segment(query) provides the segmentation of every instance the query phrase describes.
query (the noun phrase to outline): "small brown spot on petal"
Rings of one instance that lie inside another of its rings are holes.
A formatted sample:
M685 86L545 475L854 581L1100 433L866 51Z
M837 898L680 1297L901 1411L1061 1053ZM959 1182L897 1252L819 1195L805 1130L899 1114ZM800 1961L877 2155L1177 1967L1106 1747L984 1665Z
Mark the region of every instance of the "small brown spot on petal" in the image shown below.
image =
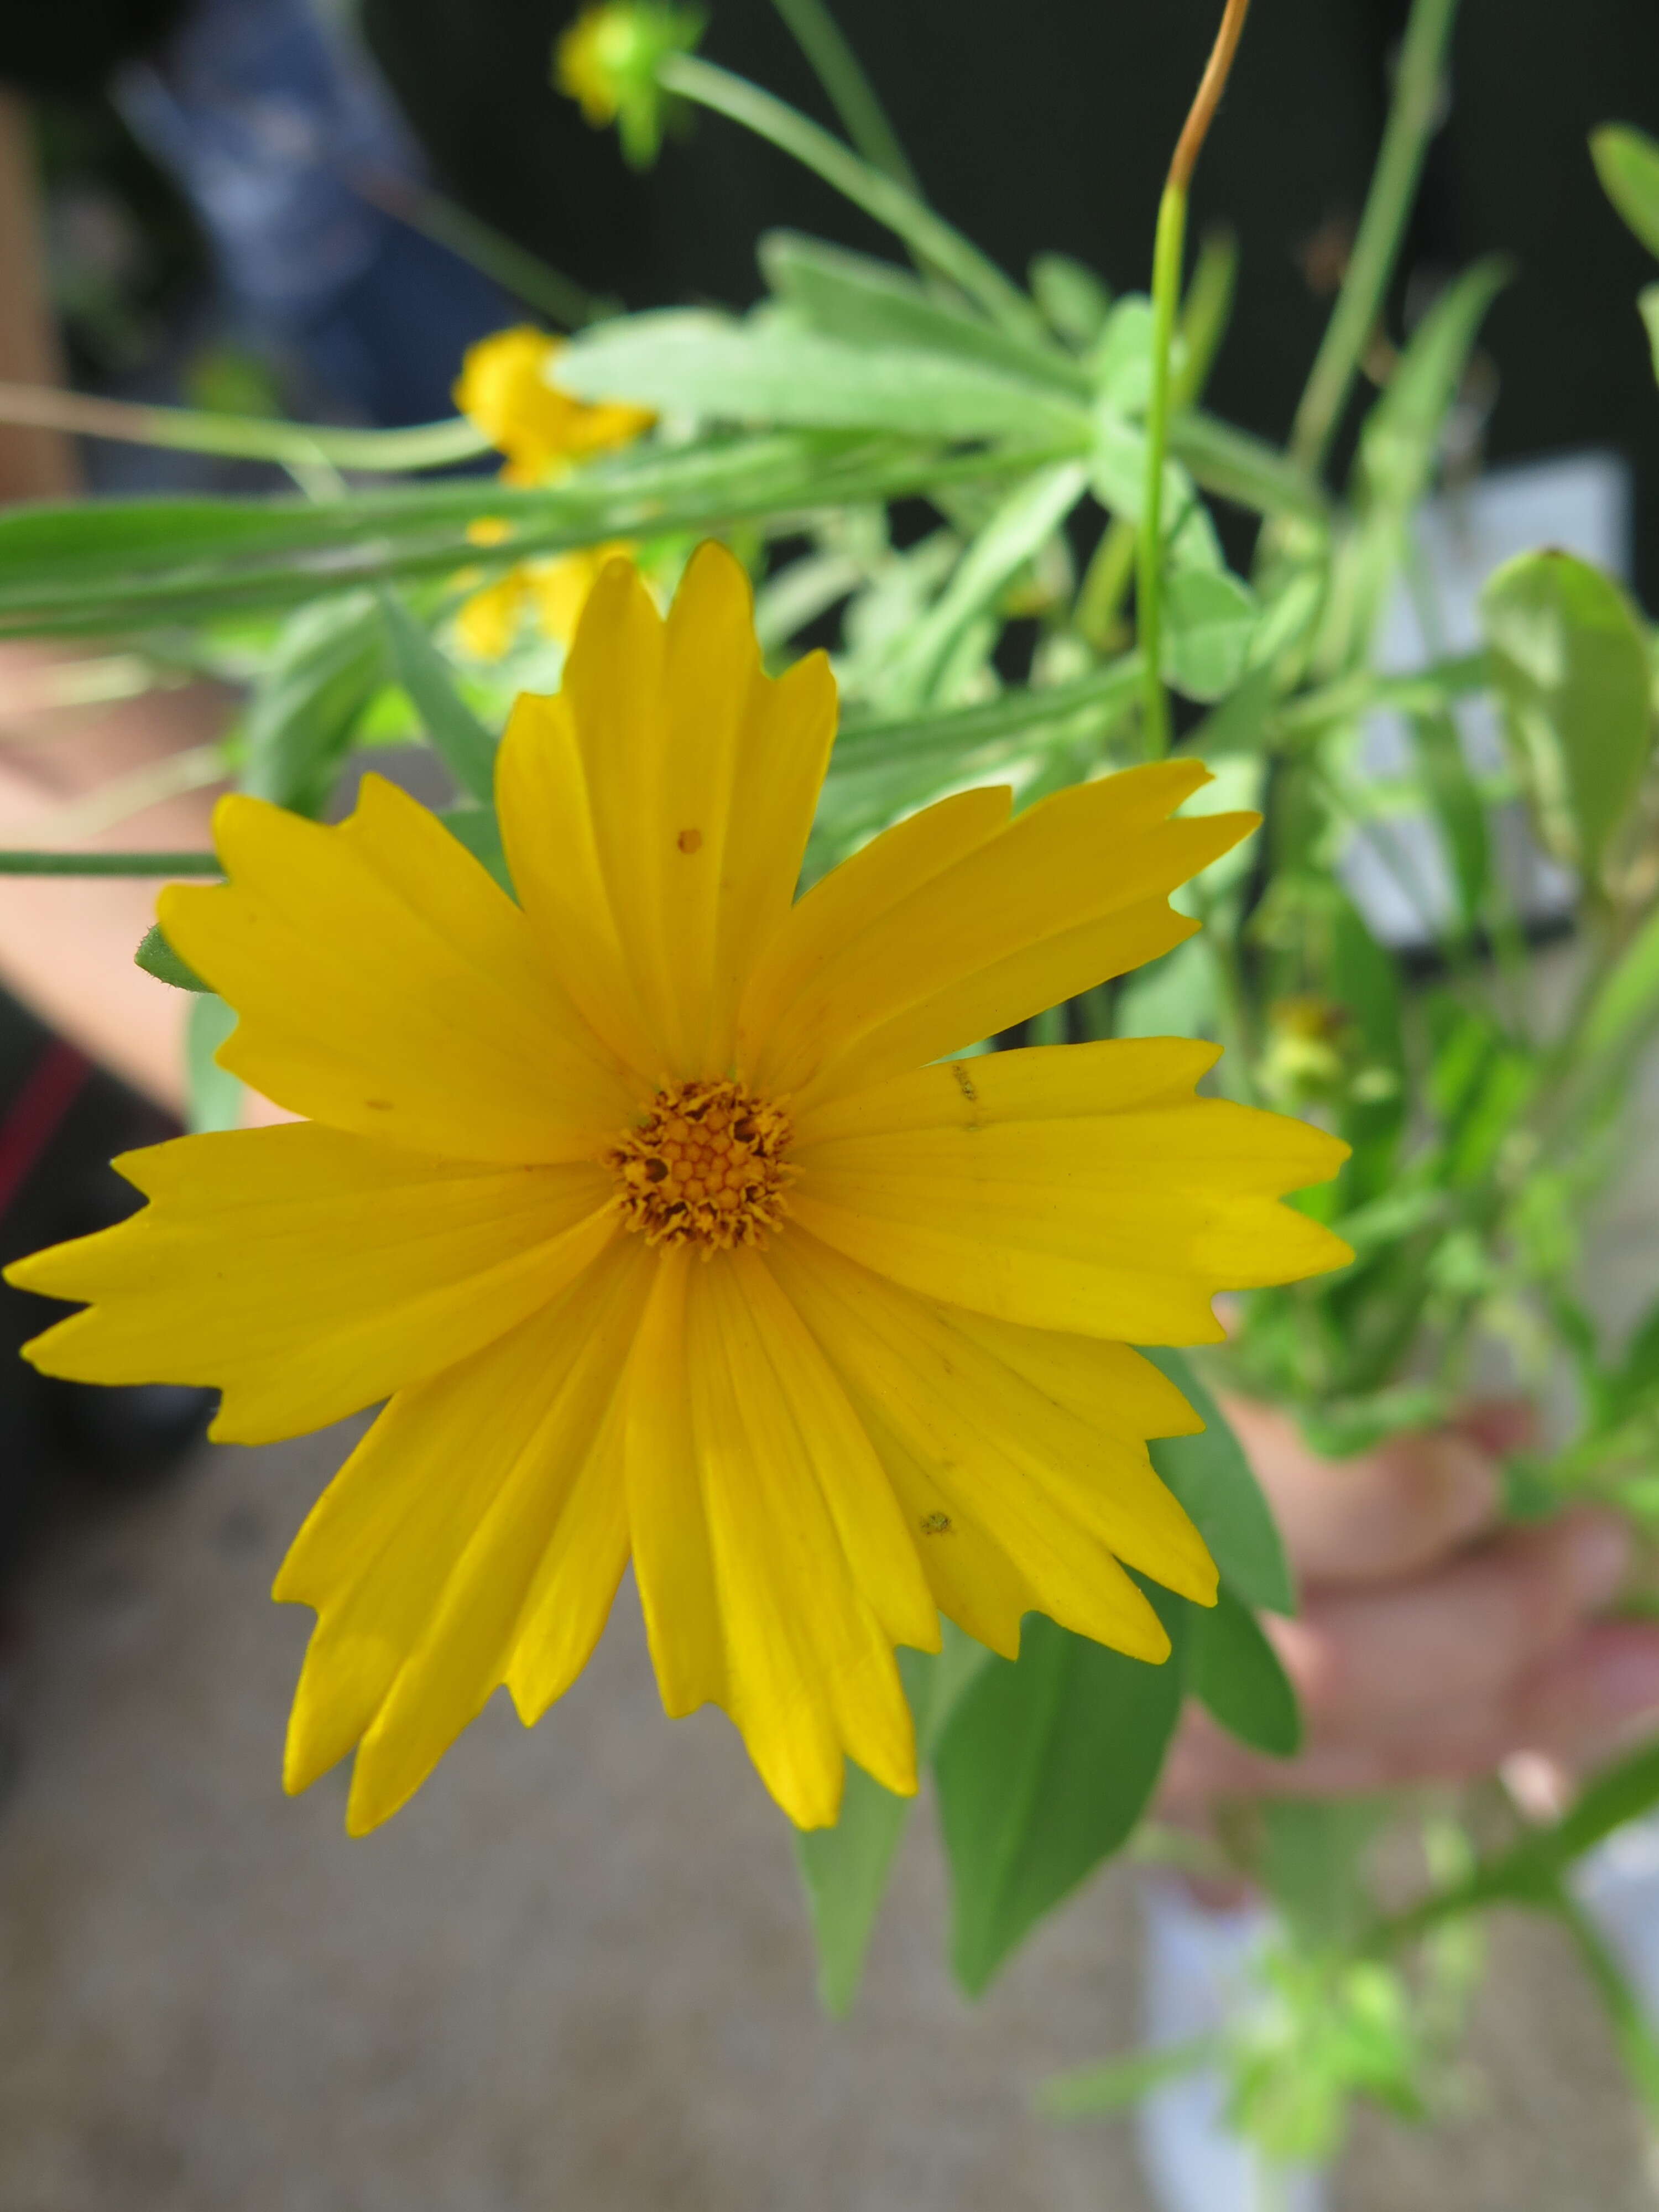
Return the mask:
M694 827L684 830L679 833L677 841L678 850L688 855L694 854L701 848L703 840L702 832Z
M389 1111L393 1109L392 1102L377 1098L371 1098L365 1101L366 1108L372 1110Z

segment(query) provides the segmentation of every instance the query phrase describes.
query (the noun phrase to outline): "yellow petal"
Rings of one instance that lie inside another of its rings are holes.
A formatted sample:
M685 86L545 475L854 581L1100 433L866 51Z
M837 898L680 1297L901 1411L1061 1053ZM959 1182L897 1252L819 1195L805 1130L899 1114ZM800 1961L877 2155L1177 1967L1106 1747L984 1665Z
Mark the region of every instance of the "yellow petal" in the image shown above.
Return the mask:
M565 342L528 325L493 334L468 349L454 392L455 404L508 458L501 477L511 484L536 484L574 460L627 444L651 426L656 418L649 410L619 403L587 404L562 391L553 380L556 361Z
M319 825L245 796L222 799L215 817L216 840L231 881L216 888L168 887L158 909L168 941L238 1011L240 1024L217 1054L222 1064L292 1112L409 1147L478 1160L542 1162L590 1158L634 1109L636 1091L565 997L526 916L434 816L381 778L365 776L356 812L338 828Z
M554 1696L580 1671L602 1629L627 1557L625 1498L611 1413L650 1274L650 1256L634 1243L618 1246L585 1279L509 1334L439 1378L398 1394L327 1490L300 1533L277 1579L274 1595L319 1611L291 1717L284 1782L296 1791L358 1746L348 1823L355 1833L375 1826L404 1803L500 1683L518 1673ZM557 1619L550 1618L547 1599L557 1592Z
M310 1123L187 1137L122 1157L115 1164L152 1202L121 1224L15 1263L7 1279L44 1296L93 1302L26 1347L43 1372L101 1383L178 1382L218 1388L225 1394L213 1435L248 1443L297 1434L328 1423L456 1363L514 1326L587 1267L616 1232L610 1178L595 1166L489 1169L406 1152Z
M758 1088L793 1097L800 1109L938 1058L1156 957L1189 936L1197 925L1168 909L1167 895L1255 827L1258 817L1239 814L1168 820L1171 810L1209 778L1197 763L1165 763L1127 772L1053 795L899 898L859 915L836 944L820 945L811 896L802 902L759 963L744 1019L745 1059ZM810 978L801 981L798 937L811 936L817 957Z
M1168 1656L1169 1642L1151 1606L1116 1563L1115 1554L1200 1603L1214 1601L1216 1574L1200 1537L1151 1468L1143 1436L1194 1425L1182 1400L1125 1346L1056 1338L979 1321L894 1287L796 1231L771 1255L776 1275L827 1355L876 1443L923 1543L923 1561L941 1608L976 1638L1010 1656L1018 1650L1020 1615L1035 1608L1091 1638L1154 1662Z
M670 1258L660 1342L677 1332L678 1359L666 1374L641 1359L630 1381L630 1399L685 1395L672 1425L630 1426L629 1482L636 1571L665 1705L675 1712L695 1691L726 1705L769 1790L799 1826L829 1826L837 1815L848 1755L890 1790L915 1790L914 1736L883 1613L917 1641L937 1646L937 1625L915 1556L874 1456L807 1334L753 1254L729 1254L706 1266Z
M867 1095L873 1126L853 1134L851 1109L833 1124L848 1132L797 1145L791 1205L795 1221L850 1257L921 1293L1029 1326L1152 1344L1218 1340L1210 1301L1218 1291L1289 1281L1346 1263L1351 1253L1329 1231L1276 1200L1335 1172L1347 1148L1304 1123L1221 1101L1180 1097L1170 1088L1183 1054L1193 1079L1208 1048L1152 1039L997 1054L918 1070Z
M720 1076L732 1065L738 995L759 946L777 932L789 908L833 733L836 692L823 655L810 657L775 684L762 671L746 577L730 554L709 544L694 557L665 623L634 568L620 562L605 568L583 609L557 702L521 701L505 738L498 790L504 837L519 892L587 1018L648 1078Z

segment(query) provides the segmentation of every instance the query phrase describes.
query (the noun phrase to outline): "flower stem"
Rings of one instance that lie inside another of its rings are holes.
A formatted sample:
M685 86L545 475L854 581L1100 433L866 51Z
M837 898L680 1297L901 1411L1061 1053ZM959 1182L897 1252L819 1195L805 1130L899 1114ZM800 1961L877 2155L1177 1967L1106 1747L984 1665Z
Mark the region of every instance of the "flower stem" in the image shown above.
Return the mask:
M0 876L164 877L222 877L225 872L216 853L203 851L75 852L15 849L0 851Z
M661 63L657 79L664 89L737 122L797 160L898 236L921 257L947 277L1008 332L1048 346L1048 332L1033 305L1012 281L960 233L914 194L793 107L732 73L695 57L676 54Z
M1395 94L1375 173L1343 284L1296 416L1290 447L1291 457L1313 474L1322 470L1346 409L1359 363L1382 308L1438 115L1443 76L1460 0L1415 0L1402 46Z
M1145 746L1149 757L1160 757L1169 750L1171 732L1169 705L1161 671L1164 478L1169 440L1173 343L1182 273L1191 179L1236 58L1251 0L1227 0L1222 22L1205 72L1172 159L1159 210L1154 249L1152 380L1146 420L1146 480L1137 563L1137 628L1145 665Z
M775 0L775 7L811 65L854 146L865 161L909 192L920 196L919 183L875 89L823 0Z
M489 441L465 417L386 432L349 429L111 400L39 386L0 382L0 422L57 429L112 441L255 459L303 469L323 464L363 471L399 473L447 465L490 451Z

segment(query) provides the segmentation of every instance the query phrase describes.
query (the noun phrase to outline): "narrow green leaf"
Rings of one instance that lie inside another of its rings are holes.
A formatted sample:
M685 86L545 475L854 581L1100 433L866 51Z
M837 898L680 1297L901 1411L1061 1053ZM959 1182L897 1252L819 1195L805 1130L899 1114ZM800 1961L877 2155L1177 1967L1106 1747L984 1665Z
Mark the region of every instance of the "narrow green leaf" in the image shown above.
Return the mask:
M1483 592L1481 607L1505 732L1544 841L1553 853L1595 881L1612 840L1633 804L1651 746L1651 670L1644 627L1626 594L1613 580L1570 554L1549 550L1519 556L1496 572Z
M757 256L770 290L818 334L855 346L898 348L969 358L1054 390L1063 396L1087 399L1091 386L1085 371L1055 349L1022 339L927 289L908 270L792 231L773 231L761 237Z
M1164 1666L1149 1666L1073 1634L1039 1615L1026 1617L1018 1662L993 1658L964 1693L940 1743L934 1767L953 1894L952 1965L964 1989L978 1994L1028 1931L1128 1838L1154 1789L1182 1703L1185 1601L1148 1589L1176 1648Z
M869 1942L896 1853L911 1814L913 1801L894 1795L849 1761L841 1815L835 1827L797 1833L796 1850L819 1958L818 1992L821 2003L832 2017L842 2018L850 2011L858 1993Z
M976 361L907 347L868 348L761 317L742 323L701 311L659 310L599 325L574 340L560 356L560 386L582 397L621 399L714 421L891 431L939 440L990 438L1030 445L1070 439L1080 452L1089 441L1087 410L1051 389Z
M1199 1528L1224 1581L1247 1605L1286 1615L1296 1612L1296 1599L1284 1548L1269 1509L1243 1451L1213 1400L1182 1352L1162 1347L1143 1349L1143 1354L1178 1389L1206 1425L1201 1435L1157 1440L1150 1448L1156 1468Z
M1166 681L1189 699L1207 703L1223 699L1236 689L1243 676L1260 615L1259 603L1247 585L1226 571L1191 569L1172 572L1165 584L1162 660Z
M185 1061L188 1126L193 1133L235 1128L240 1121L242 1085L238 1079L219 1065L214 1056L236 1024L235 1012L215 994L204 994L191 1000L186 1025Z
M1220 1724L1251 1747L1278 1758L1290 1759L1300 1750L1304 1733L1296 1695L1274 1650L1254 1615L1224 1584L1215 1608L1194 1608L1189 1627L1190 1650L1188 1669L1191 1689Z
M797 1833L797 1854L820 1959L818 1992L825 2008L834 2018L846 2015L856 1997L869 1942L897 1850L915 1802L890 1792L849 1761L841 1818L834 1828ZM945 1620L940 1653L933 1655L902 1649L897 1657L915 1728L919 1765L926 1762L961 1696L991 1656L988 1652Z
M1581 1032L1581 1049L1588 1054L1621 1049L1640 1036L1659 1014L1659 908L1646 919L1599 986Z
M1656 376L1659 379L1659 284L1645 288L1638 295L1638 307L1647 331L1653 356Z
M381 586L377 599L390 649L392 673L415 707L434 748L463 793L485 805L493 794L495 740L459 696L451 665L396 592Z
M162 934L159 925L151 925L134 955L135 963L154 977L177 988L194 993L205 993L210 988L179 957Z
M1591 154L1605 192L1633 234L1650 252L1659 256L1659 143L1644 132L1630 125L1609 125L1591 133Z
M1067 255L1051 252L1038 255L1031 263L1029 273L1031 294L1046 320L1060 337L1079 352L1087 352L1097 343L1112 303L1110 291L1091 269Z
M1067 463L1036 472L1002 502L968 548L945 589L908 637L885 687L896 704L922 704L931 696L958 643L971 624L991 609L1068 516L1086 489L1087 473L1081 463Z
M1511 279L1512 270L1507 261L1493 256L1468 269L1437 300L1410 337L1382 397L1365 421L1356 468L1369 500L1399 513L1413 508L1426 491L1438 453L1445 418L1455 399L1481 325L1498 295Z
M1040 2086L1033 2099L1033 2108L1044 2118L1064 2121L1103 2117L1127 2110L1166 2082L1215 2063L1226 2051L1224 2038L1214 2035L1195 2037L1172 2046L1139 2051L1119 2058L1100 2062L1051 2076Z
M247 756L242 787L251 793L307 815L319 813L329 797L360 714L386 678L386 636L374 596L366 591L333 595L299 610L283 626L270 665L251 699L241 729Z

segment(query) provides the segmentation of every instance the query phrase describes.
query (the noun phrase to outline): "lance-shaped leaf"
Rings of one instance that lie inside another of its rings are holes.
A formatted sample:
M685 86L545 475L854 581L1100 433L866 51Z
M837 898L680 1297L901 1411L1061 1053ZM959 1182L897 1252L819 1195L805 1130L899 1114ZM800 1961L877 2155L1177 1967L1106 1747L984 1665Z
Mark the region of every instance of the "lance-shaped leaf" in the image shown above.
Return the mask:
M1482 596L1482 612L1506 734L1541 836L1550 851L1596 884L1611 841L1632 806L1651 746L1651 672L1644 631L1626 595L1610 578L1570 554L1549 550L1518 556L1495 573Z
M1591 134L1591 153L1604 191L1634 234L1650 252L1659 257L1659 142L1632 126L1613 124Z
M1207 1611L1194 1607L1189 1617L1189 1686L1220 1724L1249 1747L1279 1759L1291 1759L1302 1747L1302 1721L1296 1695L1274 1650L1251 1611L1224 1584L1216 1607Z
M772 315L741 322L698 311L664 310L607 322L574 339L558 359L559 385L583 398L625 400L706 420L839 428L880 429L945 441L983 438L1039 447L1059 443L1083 450L1090 439L1086 409L1045 386L972 359L906 346L871 347L848 343Z
M414 705L433 746L465 795L486 805L492 797L496 741L460 696L450 664L398 594L382 586L376 595L388 642L393 673Z
M796 1832L797 1854L819 1954L819 1996L831 2016L844 2017L855 1999L870 1940L898 1848L916 1801L893 1794L849 1762L841 1816L834 1828ZM915 1728L920 1763L928 1759L958 1701L991 1655L946 1621L942 1648L938 1656L902 1649L897 1656Z
M964 1989L977 1994L1030 1929L1125 1842L1142 1814L1157 1781L1182 1703L1188 1601L1146 1587L1171 1637L1172 1655L1163 1665L1149 1665L1071 1633L1040 1615L1025 1619L1018 1661L992 1659L963 1694L940 1743L934 1766L953 1893L952 1965Z
M809 328L848 344L866 347L892 346L969 358L1072 397L1086 399L1091 391L1087 373L1057 349L1038 345L990 323L969 309L925 289L913 275L894 265L789 230L766 234L759 242L758 258L769 288Z
M303 813L315 814L325 803L360 716L386 676L386 640L375 601L368 592L335 595L301 610L285 623L270 666L256 688L241 730L247 757L242 787L251 793Z
M1271 1513L1243 1453L1221 1412L1182 1352L1157 1347L1143 1353L1174 1383L1206 1425L1201 1434L1158 1440L1150 1447L1156 1468L1199 1528L1225 1583L1249 1606L1289 1615L1296 1611L1296 1599L1284 1548Z

